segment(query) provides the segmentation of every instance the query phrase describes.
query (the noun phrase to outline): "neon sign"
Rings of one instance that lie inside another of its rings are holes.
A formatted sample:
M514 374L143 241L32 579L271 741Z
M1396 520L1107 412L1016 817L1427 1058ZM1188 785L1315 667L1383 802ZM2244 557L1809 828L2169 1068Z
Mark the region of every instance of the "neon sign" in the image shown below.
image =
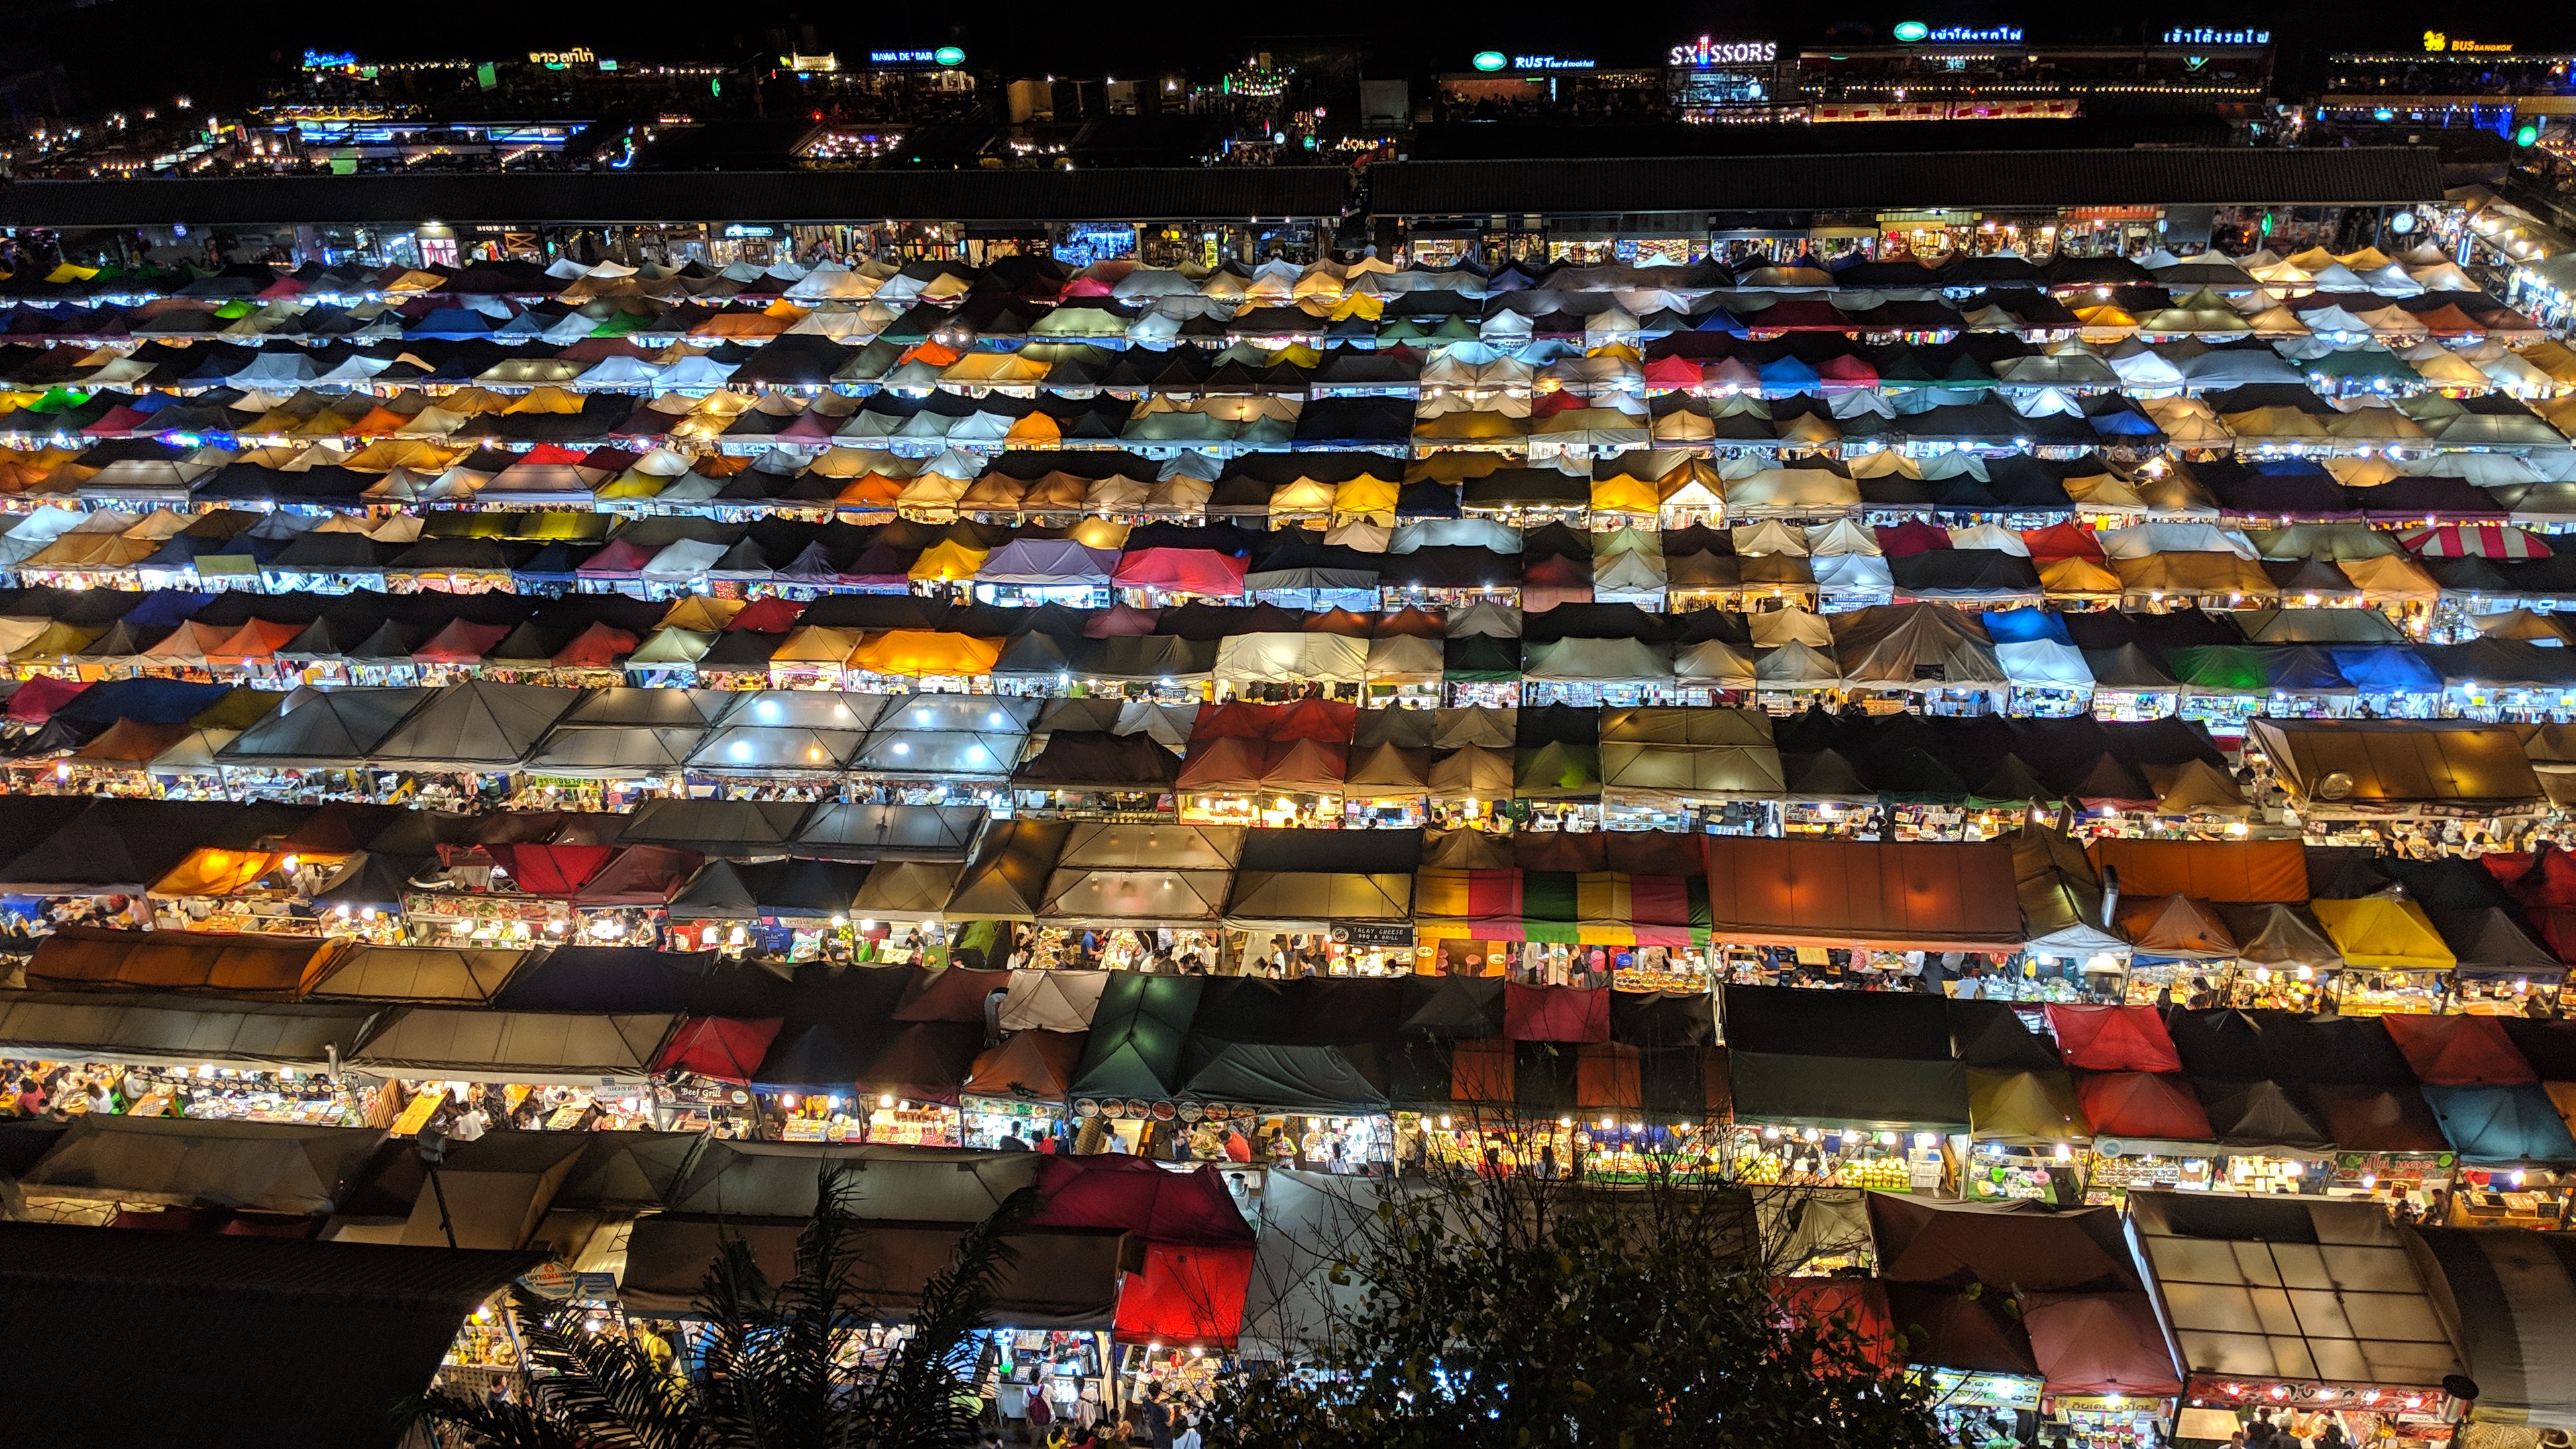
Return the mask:
M1511 68L1519 70L1589 70L1596 68L1596 62L1588 58L1571 58L1552 55L1513 55Z
M562 51L529 51L527 58L530 62L551 68L564 68L577 63L590 63L596 60L595 54L587 48L577 47Z
M1501 52L1488 50L1479 52L1472 58L1471 63L1477 71L1490 73L1505 69L1509 63L1509 58Z
M2163 35L2163 43L2171 45L2267 45L2271 43L2271 33L2267 30L2230 30L2207 27L2175 27Z
M1719 65L1774 62L1777 57L1777 46L1775 41L1714 42L1704 34L1693 43L1673 46L1670 51L1668 64L1677 67L1706 67Z
M2014 26L1946 26L1935 29L1917 19L1896 24L1892 30L1893 37L1901 43L1929 42L1936 44L2021 44L2025 34L2022 28Z

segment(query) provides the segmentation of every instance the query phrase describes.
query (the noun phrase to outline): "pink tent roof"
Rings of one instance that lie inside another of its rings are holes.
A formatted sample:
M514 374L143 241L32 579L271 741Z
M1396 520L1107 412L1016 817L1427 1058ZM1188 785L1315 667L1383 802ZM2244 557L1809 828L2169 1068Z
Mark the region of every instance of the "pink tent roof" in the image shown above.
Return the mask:
M1248 567L1247 560L1207 549L1149 548L1124 554L1112 578L1115 586L1125 588L1154 588L1164 592L1217 597L1241 596Z

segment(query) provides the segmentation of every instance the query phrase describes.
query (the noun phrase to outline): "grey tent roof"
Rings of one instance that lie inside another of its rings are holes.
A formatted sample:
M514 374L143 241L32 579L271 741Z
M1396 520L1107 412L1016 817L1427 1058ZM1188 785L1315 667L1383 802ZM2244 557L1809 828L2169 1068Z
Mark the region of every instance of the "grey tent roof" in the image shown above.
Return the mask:
M472 680L448 687L406 719L369 753L375 763L390 765L447 765L501 767L520 762L578 697L574 692L553 687Z
M436 691L422 688L384 688L325 690L305 688L294 690L266 717L247 728L217 754L223 764L283 764L308 761L320 764L344 764L365 757Z
M0 997L0 1055L72 1061L111 1061L143 1065L314 1068L325 1064L334 1052L345 1059L378 1009L358 1003L233 1002L172 995L31 992Z
M277 1123L124 1116L85 1113L20 1180L23 1189L42 1194L219 1206L236 1209L293 1214L326 1214L335 1208L342 1189L385 1138L383 1130Z
M672 1211L747 1216L806 1217L816 1205L817 1171L825 1162L864 1163L851 1177L857 1196L854 1209L864 1217L936 1222L974 1222L989 1216L1011 1192L1035 1184L1040 1158L1027 1153L975 1153L883 1146L837 1146L741 1141L710 1141L670 1200Z
M983 807L880 804L842 801L821 803L795 830L791 844L797 855L857 860L964 861L981 832L988 813Z
M306 998L403 1002L450 1002L482 1004L496 994L525 957L523 951L424 946L357 945L344 952Z
M587 777L625 778L633 775L681 773L705 733L704 725L693 723L673 726L607 725L562 726L551 732L538 752L527 760L526 767L532 773Z
M672 1015L527 1012L410 1008L371 1034L363 1047L347 1059L354 1069L380 1076L584 1085L639 1084L650 1075L655 1057L677 1019Z

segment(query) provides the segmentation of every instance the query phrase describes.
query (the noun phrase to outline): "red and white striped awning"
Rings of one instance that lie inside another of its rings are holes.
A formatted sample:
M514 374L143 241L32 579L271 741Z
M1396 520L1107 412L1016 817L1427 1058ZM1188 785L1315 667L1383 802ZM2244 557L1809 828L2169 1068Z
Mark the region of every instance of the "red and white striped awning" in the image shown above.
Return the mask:
M2422 527L2404 531L2400 539L2416 556L2432 558L2475 557L2494 559L2535 559L2552 557L2553 550L2539 537L2519 527L2501 524L2472 524Z

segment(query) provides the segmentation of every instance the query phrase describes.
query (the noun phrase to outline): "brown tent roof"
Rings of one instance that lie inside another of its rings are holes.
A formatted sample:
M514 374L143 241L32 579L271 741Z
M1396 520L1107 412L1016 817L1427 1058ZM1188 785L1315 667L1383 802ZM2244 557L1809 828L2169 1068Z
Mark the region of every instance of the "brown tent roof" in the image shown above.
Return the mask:
M1708 842L1712 930L1725 937L1747 941L1875 946L1890 949L2018 946L2024 940L2010 847L2002 842L1948 844L1712 837Z
M2301 902L2310 898L2304 850L2299 840L2236 842L2162 841L2106 838L2093 842L2089 852L2097 868L2117 868L2125 896L2185 895L2217 902Z
M164 990L205 990L243 997L295 998L316 982L344 943L313 938L174 931L127 931L68 926L43 940L26 970L27 984L34 989L125 988Z

